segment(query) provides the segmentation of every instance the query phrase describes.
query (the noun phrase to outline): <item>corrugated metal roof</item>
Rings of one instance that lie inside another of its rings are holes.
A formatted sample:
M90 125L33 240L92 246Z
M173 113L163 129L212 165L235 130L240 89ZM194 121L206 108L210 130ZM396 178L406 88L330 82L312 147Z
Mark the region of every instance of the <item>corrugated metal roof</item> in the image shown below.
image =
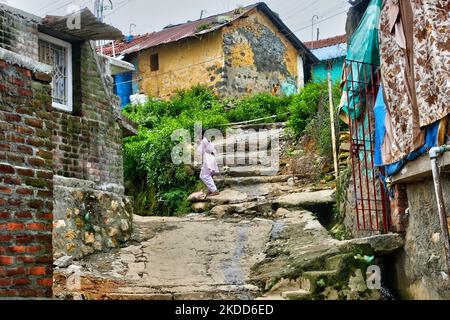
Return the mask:
M163 30L137 37L129 43L123 42L115 44L115 50L116 54L129 54L168 43L179 41L183 39L200 36L217 30L239 19L244 17L252 10L257 8L264 12L280 30L283 30L283 34L289 39L298 50L304 52L310 63L319 61L317 59L301 41L296 37L273 11L264 3L258 3L228 12L199 20L193 21L178 25L167 27ZM111 45L103 47L103 53L111 56L113 51Z
M78 40L115 40L124 38L122 32L118 29L110 25L100 22L88 8L80 10L81 28L77 29L78 28L73 29L69 28L67 21L73 14L65 16L47 16L42 19L42 23L39 27L40 31L47 33L74 41Z
M319 40L312 42L312 41L303 43L310 49L310 50L315 49L337 45L347 43L347 38L346 34L342 34L344 35L339 35L337 36Z

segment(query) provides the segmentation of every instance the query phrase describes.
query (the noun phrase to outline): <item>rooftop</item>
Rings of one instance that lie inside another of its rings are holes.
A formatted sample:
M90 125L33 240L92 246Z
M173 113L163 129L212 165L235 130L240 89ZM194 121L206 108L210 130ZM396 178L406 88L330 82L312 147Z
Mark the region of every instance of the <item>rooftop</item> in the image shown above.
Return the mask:
M246 17L251 10L258 9L265 13L278 28L284 31L287 38L299 51L304 52L310 62L317 62L317 59L311 52L282 21L277 14L272 11L266 4L261 2L220 14L194 21L189 21L182 24L168 26L161 31L149 33L143 35L135 36L129 43L125 40L115 43L114 49L115 55L124 55L133 53L161 45L178 41L184 39L196 37L218 30L227 25L239 19ZM113 46L110 44L103 48L103 54L108 55L113 55Z
M324 39L313 42L306 42L305 44L320 61L323 61L336 58L343 57L347 55L347 40L346 35L340 35L335 37Z
M312 42L305 42L304 44L310 49L317 49L325 47L333 46L335 45L347 43L347 38L345 34L344 34L342 35L341 35Z

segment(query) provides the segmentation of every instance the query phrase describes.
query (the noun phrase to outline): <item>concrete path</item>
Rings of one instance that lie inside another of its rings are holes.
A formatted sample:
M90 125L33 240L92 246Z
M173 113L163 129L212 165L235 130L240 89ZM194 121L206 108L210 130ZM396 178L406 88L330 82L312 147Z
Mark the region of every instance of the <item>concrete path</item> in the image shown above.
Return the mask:
M304 285L308 279L293 283L274 285L273 281L280 281L284 276L294 274L320 258L328 259L341 254L351 243L343 243L333 239L312 213L304 209L318 205L330 206L333 202L333 190L309 191L307 187L299 184L294 177L281 175L277 172L267 175L267 167L246 163L232 166L229 174L217 180L223 186L219 196L194 201L193 208L202 208L203 213L192 214L183 218L141 217L135 216L133 243L113 252L97 254L68 268L56 271L55 295L64 299L69 295L82 296L88 299L145 299L149 300L172 299L254 299L262 296L266 290L270 290L266 298L282 298L287 299L308 297L311 288ZM67 279L73 269L81 270L81 287L68 288ZM336 270L318 270L327 276ZM380 247L380 239L376 239L376 247ZM368 243L362 240L357 245Z

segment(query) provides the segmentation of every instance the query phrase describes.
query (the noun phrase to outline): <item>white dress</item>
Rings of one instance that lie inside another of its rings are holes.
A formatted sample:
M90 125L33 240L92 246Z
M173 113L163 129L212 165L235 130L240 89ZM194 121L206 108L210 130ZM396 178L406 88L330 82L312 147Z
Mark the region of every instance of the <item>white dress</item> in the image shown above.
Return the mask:
M201 180L205 183L211 193L217 192L217 188L213 180L213 176L219 173L218 165L214 155L216 154L216 150L213 144L206 138L204 138L201 143L199 148L199 152L202 156L203 162L202 169L200 175Z

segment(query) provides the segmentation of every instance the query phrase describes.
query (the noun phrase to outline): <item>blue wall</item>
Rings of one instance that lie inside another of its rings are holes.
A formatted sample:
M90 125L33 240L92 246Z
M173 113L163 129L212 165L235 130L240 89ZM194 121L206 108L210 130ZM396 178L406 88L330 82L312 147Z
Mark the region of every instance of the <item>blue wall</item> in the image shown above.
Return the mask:
M328 65L328 61L321 61L321 62L313 66L312 75L314 82L322 82L328 79L328 72L331 71L327 69ZM332 65L331 74L333 83L341 81L343 66L345 60L345 56L340 58L332 59Z

